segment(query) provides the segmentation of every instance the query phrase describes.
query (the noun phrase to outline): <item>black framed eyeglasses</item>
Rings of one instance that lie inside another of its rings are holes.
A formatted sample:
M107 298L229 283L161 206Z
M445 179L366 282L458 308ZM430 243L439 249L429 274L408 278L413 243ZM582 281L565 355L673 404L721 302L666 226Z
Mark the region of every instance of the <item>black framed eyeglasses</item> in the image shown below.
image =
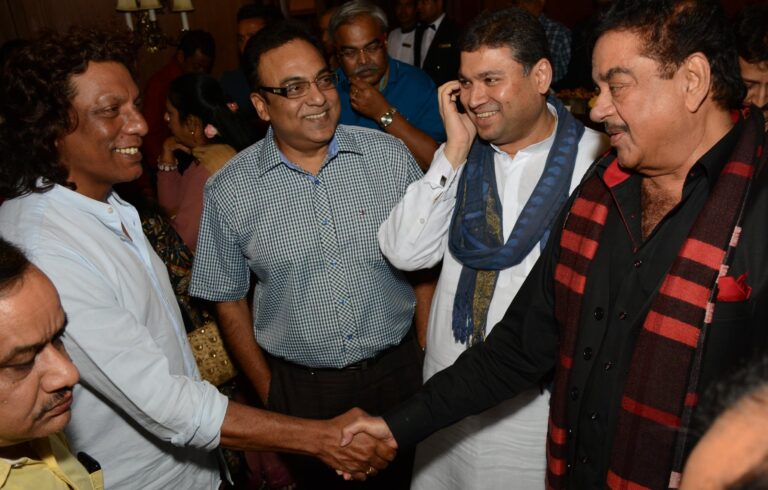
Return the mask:
M349 60L353 60L360 54L364 53L370 56L374 55L384 47L384 42L380 39L375 39L361 48L345 47L339 49L338 52L340 56Z
M262 86L258 88L260 90L282 96L290 99L302 97L309 93L311 85L313 83L317 86L318 90L325 91L335 88L338 79L336 73L330 72L321 75L312 81L298 81L289 83L282 87L270 87Z

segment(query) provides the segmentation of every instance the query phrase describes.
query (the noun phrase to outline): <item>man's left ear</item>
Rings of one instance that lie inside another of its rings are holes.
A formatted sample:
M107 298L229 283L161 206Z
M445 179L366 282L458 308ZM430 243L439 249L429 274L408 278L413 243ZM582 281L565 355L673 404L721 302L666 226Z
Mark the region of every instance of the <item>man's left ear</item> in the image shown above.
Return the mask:
M268 123L271 119L269 112L269 108L268 103L264 95L257 92L251 92L250 97L253 105L260 119Z
M552 79L552 67L550 62L546 58L542 58L532 67L529 76L531 76L538 92L542 95L548 95Z
M692 113L697 111L707 98L711 90L711 69L709 61L703 53L697 52L689 56L683 63L682 68L684 72L685 104L687 109Z

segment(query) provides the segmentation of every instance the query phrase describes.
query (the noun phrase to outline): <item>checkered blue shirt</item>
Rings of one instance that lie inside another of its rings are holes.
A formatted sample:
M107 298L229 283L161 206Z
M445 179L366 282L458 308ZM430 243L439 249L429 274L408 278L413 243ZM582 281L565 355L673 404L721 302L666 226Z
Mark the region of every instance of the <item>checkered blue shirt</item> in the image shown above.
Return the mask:
M255 336L260 346L272 355L310 367L341 367L366 359L400 342L411 327L415 298L409 283L381 254L377 239L378 228L411 183L424 175L402 142L380 131L340 125L337 129L324 165L315 177L287 161L278 151L271 128L265 138L237 155L205 184L203 211L190 291L191 295L214 301L235 301L247 295L251 270L256 278L253 311Z
M550 60L552 64L553 72L553 77L552 82L554 83L564 78L567 73L571 55L571 44L572 38L570 30L566 27L542 14L539 16L539 20L544 29L548 43L548 47L550 52Z

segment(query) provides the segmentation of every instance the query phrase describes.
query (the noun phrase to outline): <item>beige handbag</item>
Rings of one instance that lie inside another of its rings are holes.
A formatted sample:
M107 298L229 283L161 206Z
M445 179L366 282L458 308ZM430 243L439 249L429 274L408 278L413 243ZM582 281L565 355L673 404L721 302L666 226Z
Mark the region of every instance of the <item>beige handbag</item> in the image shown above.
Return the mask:
M202 378L216 386L220 385L234 378L237 372L226 351L217 325L213 322L209 322L187 334L192 351Z

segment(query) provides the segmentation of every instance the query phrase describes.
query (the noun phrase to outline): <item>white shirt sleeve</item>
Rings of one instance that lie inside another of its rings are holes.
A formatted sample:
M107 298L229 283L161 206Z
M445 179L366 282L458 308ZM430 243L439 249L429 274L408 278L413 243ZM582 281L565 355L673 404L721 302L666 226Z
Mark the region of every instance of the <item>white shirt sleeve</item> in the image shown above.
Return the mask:
M35 257L36 264L47 274L59 291L68 322L63 339L66 349L81 372L81 384L97 393L118 413L123 413L159 439L166 440L177 446L188 446L212 450L218 447L221 427L229 400L209 383L183 375L173 374L168 359L147 326L142 324L131 309L124 306L121 293L83 259L75 254L63 251L59 254L46 253ZM154 330L174 335L170 326ZM154 294L154 288L148 287L144 294ZM165 337L164 342L174 342Z
M435 153L433 160L427 173L419 180L410 184L402 198L379 228L378 237L381 250L385 257L397 268L403 270L416 270L432 267L442 259L447 245L449 226L455 205L458 179L463 168L463 164L455 171L444 155L444 144Z

